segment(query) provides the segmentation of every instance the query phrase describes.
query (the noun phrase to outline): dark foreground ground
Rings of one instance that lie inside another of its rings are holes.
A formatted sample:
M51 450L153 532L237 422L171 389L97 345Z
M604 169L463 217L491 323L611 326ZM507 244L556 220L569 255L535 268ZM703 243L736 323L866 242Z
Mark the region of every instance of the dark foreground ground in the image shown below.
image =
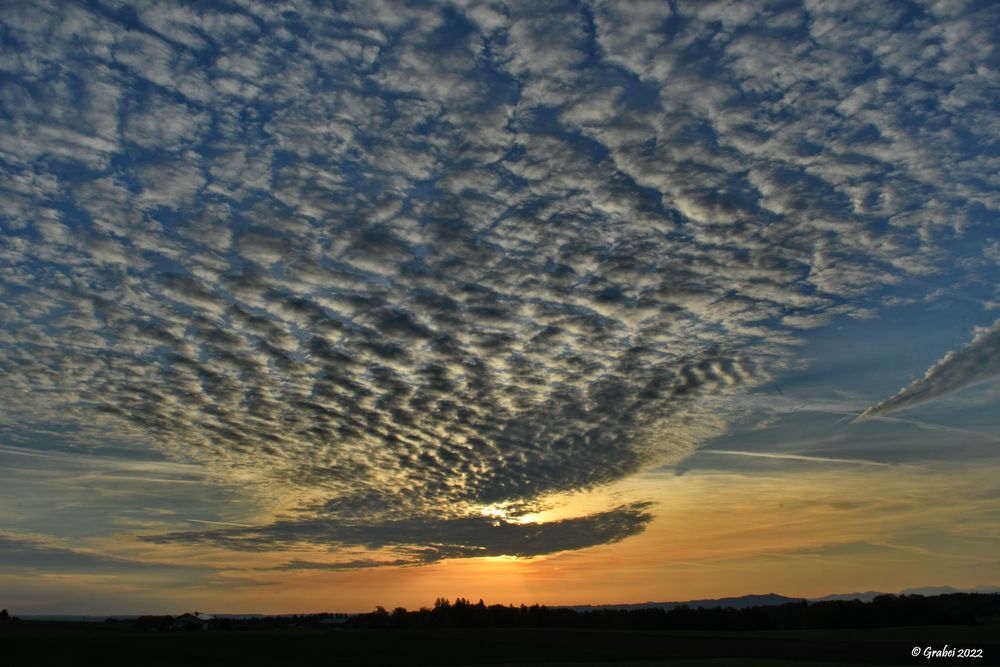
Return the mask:
M237 665L244 667L263 665L530 665L560 663L568 665L667 665L674 667L701 666L825 665L928 664L1000 664L1000 622L971 626L934 626L849 630L754 631L750 632L639 631L532 629L315 630L142 632L120 624L23 621L0 628L0 667L33 667L39 665L147 665ZM914 647L940 649L949 648L982 649L982 658L911 657Z

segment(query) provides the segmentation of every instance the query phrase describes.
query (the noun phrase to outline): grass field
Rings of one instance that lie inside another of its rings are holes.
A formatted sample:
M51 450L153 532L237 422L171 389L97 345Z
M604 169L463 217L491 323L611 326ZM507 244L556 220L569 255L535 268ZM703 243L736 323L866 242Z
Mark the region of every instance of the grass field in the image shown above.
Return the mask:
M342 631L319 630L138 632L121 623L20 622L0 630L0 667L33 667L37 665L152 665L238 665L248 667L262 665L511 665L523 666L559 663L566 665L669 665L673 667L733 667L904 664L1000 664L1000 625L892 628L872 630L829 630L713 633L709 632L640 632L509 629ZM909 654L914 646L939 648L944 645L985 649L983 660L951 660L914 658Z

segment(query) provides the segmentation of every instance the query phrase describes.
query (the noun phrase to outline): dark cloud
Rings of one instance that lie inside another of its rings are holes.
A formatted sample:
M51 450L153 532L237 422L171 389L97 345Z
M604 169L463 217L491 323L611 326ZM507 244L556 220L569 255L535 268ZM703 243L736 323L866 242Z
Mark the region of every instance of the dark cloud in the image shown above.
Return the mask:
M294 560L272 569L279 571L298 571L319 570L340 571L371 568L376 567L402 567L423 564L422 562L404 558L395 559L355 559L328 563L298 560Z
M388 548L402 557L396 559L348 561L329 564L292 562L281 569L338 569L373 566L423 564L447 558L495 556L528 557L616 542L641 532L652 518L649 503L640 502L589 515L540 523L520 523L489 516L466 516L450 518L423 516L388 519L380 523L318 519L279 522L263 527L248 529L225 529L175 533L145 538L155 542L203 543L240 550L269 551L319 543L334 546L359 545L372 549Z

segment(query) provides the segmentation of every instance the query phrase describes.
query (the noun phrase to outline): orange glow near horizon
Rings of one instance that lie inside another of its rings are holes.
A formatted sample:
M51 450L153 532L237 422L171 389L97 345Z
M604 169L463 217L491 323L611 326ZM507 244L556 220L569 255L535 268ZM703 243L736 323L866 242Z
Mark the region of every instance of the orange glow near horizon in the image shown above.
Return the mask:
M216 552L215 558L240 565L223 573L230 586L179 584L164 594L163 584L118 577L92 578L67 576L42 582L84 596L111 591L141 604L147 593L163 611L193 608L239 613L275 613L370 610L375 606L416 608L432 605L436 597L482 599L488 603L569 605L698 599L770 592L807 597L865 589L893 592L913 586L940 584L973 586L996 577L991 507L980 491L992 483L985 473L960 475L904 468L862 470L846 477L841 470L748 476L725 473L702 473L679 476L650 474L631 481L629 496L657 498L656 518L643 533L618 543L528 559L500 557L449 560L425 566L283 571L268 569L295 557L293 553L252 554ZM608 488L588 494L576 494L571 503L551 514L583 512L624 492L619 488ZM177 559L176 547L164 546L161 557ZM964 536L981 524L980 542ZM966 528L960 536L953 528L960 520Z
M635 493L658 493L657 517L644 533L619 543L531 559L474 559L449 561L425 567L352 573L351 580L364 591L382 590L383 606L429 606L437 596L483 599L489 603L600 604L693 599L773 592L794 596L819 596L857 587L890 592L931 583L972 586L990 578L994 568L990 541L951 550L927 546L946 543L955 521L991 523L989 502L975 503L970 497L988 480L963 477L957 483L951 475L898 469L867 471L846 478L842 473L805 473L791 480L785 476L753 478L723 474L647 477L633 487ZM334 588L346 575L340 573L330 581ZM941 578L928 583L929 572Z

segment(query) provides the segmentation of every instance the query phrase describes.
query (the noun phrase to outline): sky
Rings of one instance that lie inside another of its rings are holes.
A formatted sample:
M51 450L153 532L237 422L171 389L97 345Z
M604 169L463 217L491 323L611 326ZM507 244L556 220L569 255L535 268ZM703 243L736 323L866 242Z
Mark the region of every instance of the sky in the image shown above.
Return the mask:
M15 613L310 612L429 606L439 595L500 603L590 604L692 599L770 592L799 596L944 585L968 588L1000 584L1000 67L1000 5L991 1L557 2L81 2L0 2L0 604Z

